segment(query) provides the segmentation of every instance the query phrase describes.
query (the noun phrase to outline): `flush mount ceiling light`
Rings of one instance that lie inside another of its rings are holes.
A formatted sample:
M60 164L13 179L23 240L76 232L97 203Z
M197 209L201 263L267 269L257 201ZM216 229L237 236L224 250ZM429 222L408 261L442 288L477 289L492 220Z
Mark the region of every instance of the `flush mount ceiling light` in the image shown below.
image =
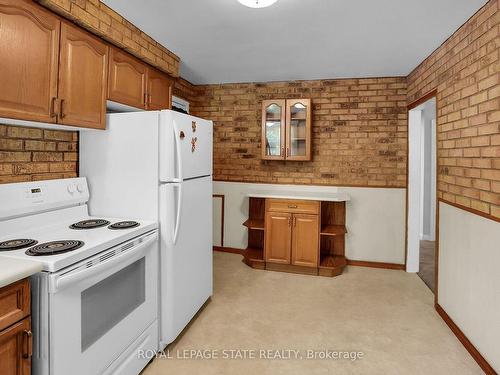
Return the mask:
M240 3L248 7L255 8L262 8L270 6L274 4L278 0L238 0Z

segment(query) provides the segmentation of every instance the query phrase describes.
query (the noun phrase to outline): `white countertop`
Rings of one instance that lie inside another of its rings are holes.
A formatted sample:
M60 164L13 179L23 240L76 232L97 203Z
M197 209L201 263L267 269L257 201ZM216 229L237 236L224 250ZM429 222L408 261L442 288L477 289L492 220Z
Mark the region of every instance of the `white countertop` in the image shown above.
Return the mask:
M8 285L37 273L42 270L42 264L36 261L24 260L0 256L0 288Z
M246 197L261 198L290 199L304 200L325 201L350 201L350 196L345 193L331 193L309 192L273 192L257 191L255 192L249 192Z

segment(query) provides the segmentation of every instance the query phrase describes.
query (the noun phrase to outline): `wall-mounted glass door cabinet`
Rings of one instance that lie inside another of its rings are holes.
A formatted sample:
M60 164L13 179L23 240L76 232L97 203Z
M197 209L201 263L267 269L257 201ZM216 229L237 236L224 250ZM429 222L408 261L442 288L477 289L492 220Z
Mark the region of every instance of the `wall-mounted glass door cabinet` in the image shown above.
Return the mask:
M306 161L311 160L311 99L296 99L290 100L280 99L278 100L264 100L262 106L262 159L267 160L285 160Z

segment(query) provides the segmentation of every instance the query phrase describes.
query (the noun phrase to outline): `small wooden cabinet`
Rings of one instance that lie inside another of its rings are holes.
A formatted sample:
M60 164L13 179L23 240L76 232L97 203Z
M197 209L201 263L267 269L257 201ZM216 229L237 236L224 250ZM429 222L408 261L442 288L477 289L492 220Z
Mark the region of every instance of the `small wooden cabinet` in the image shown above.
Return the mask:
M147 73L148 69L146 65L139 60L133 57L129 54L116 48L111 48L110 52L108 90L108 99L112 101L138 108L146 108L147 98Z
M30 314L30 290L29 281L25 279L0 289L0 375L29 375L31 371L32 343L31 321Z
M345 202L329 201L298 200L267 198L251 198L249 200L249 218L244 224L248 229L248 247L244 253L244 260L246 264L254 268L326 276L335 276L341 274L343 269L346 265L344 236L347 232L345 226Z
M59 73L59 87L58 96L60 101L59 106L59 124L101 129L105 129L107 75L108 71L108 46L100 40L89 33L67 23L63 22L61 28L60 68Z
M111 48L109 68L108 99L115 102L139 108L150 110L158 110L171 108L171 91L173 82L168 75L151 67L125 52L115 48Z
M275 100L266 100L262 102L262 160L275 160L306 161L311 160L311 99L296 99L290 100L279 99Z

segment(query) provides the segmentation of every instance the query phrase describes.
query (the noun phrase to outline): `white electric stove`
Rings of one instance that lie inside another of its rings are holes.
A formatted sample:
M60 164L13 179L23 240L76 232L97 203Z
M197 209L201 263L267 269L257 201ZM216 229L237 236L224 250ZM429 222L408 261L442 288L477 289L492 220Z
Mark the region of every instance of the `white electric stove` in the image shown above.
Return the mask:
M44 271L31 277L32 293L32 318L34 346L33 359L33 375L59 375L71 373L77 375L109 374L132 375L138 374L149 360L137 356L138 350L153 351L158 350L158 236L157 223L133 218L91 217L88 211L89 190L85 178L56 180L0 185L0 267L4 256L41 262Z

